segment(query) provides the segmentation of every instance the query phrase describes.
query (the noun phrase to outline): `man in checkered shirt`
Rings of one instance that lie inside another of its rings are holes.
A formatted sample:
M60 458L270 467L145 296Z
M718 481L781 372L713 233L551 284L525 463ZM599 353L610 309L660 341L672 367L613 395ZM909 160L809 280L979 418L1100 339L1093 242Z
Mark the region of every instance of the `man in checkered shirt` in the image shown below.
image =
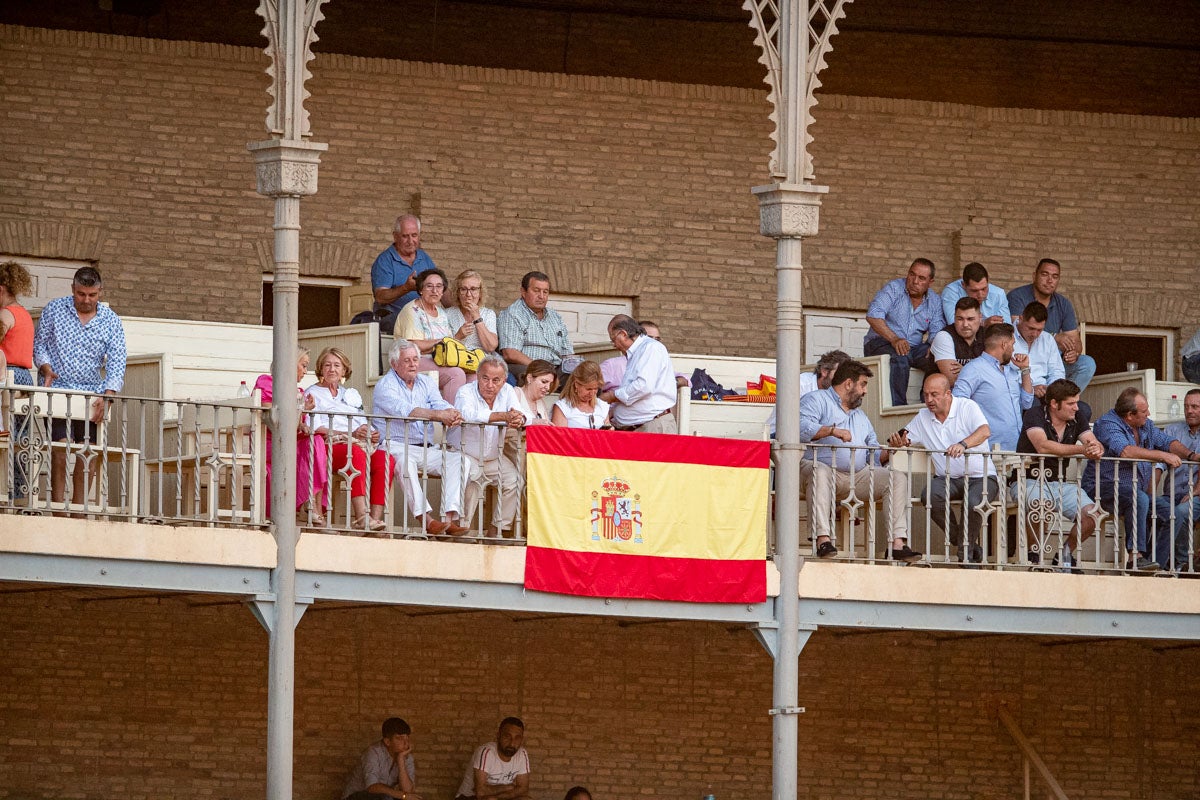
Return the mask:
M530 362L537 359L544 360L560 368L565 357L573 355L574 349L564 321L556 311L547 307L550 293L550 281L548 275L533 270L522 277L521 298L499 313L497 327L501 354L509 364L511 373L519 377Z

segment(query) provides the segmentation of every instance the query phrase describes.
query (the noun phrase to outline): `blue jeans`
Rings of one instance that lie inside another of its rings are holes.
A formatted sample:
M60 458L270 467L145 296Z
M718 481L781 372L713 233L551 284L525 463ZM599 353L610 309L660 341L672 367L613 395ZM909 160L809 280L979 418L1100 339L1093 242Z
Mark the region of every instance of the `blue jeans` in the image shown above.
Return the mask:
M898 355L894 347L881 337L874 337L864 343L864 356L886 355L890 356L890 382L892 397L892 404L896 406L907 404L907 393L910 370L915 367L928 374L934 367L929 355L930 344L926 342L910 346L909 354L902 356Z
M1170 534L1170 515L1172 511L1172 498L1161 496L1156 499L1157 526L1156 543L1156 560L1165 568L1183 569L1188 566L1188 551L1193 525L1200 522L1200 497L1184 501L1174 506L1175 521L1174 532L1174 564L1170 563L1168 555L1171 551ZM1200 567L1200 559L1198 559L1197 567Z
M1130 550L1135 549L1139 553L1148 555L1147 538L1151 499L1145 491L1131 486L1128 480L1122 480L1120 494L1116 499L1114 510L1113 484L1101 485L1098 499L1102 508L1110 513L1116 513L1121 517L1125 533L1125 549ZM1166 557L1160 552L1159 557L1166 561Z
M1077 384L1081 391L1086 388L1094 376L1097 368L1095 360L1091 357L1081 353L1074 364L1065 364L1065 375L1067 379Z

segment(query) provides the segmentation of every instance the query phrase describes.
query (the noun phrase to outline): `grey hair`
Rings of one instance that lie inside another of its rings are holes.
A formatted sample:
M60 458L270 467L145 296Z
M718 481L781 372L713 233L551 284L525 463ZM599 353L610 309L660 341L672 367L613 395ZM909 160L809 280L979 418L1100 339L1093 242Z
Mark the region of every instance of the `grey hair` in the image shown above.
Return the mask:
M408 213L398 216L393 227L393 233L401 233L403 223L408 220L411 220L416 222L419 234L421 231L421 221L419 217L414 214Z
M390 365L398 361L402 353L410 349L415 350L420 353L419 347L411 341L401 338L397 338L393 343L389 351L388 358Z
M478 366L477 371L481 370L485 366L496 366L500 367L504 374L507 376L509 370L508 365L504 358L498 354L494 353L490 353L483 358Z

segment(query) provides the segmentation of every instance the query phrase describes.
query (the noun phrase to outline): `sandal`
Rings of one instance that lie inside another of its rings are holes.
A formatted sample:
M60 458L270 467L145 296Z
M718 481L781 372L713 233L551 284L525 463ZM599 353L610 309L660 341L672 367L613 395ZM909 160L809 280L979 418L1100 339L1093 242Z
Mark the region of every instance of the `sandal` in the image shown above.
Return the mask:
M367 514L362 515L353 521L352 527L356 530L375 532L384 531L387 527L387 523L382 520L378 520L371 517Z

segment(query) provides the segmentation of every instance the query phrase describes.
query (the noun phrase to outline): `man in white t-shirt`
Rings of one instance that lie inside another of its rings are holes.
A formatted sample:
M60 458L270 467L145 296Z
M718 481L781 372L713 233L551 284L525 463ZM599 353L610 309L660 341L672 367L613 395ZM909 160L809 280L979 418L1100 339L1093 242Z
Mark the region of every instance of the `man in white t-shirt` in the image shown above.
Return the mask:
M530 800L529 787L530 767L527 751L523 748L524 724L518 717L507 717L500 723L496 741L483 744L475 750L456 795L456 800Z
M933 522L945 531L948 519L950 543L955 546L961 561L965 555L972 564L982 561L981 532L984 516L978 509L985 496L988 502L996 500L999 490L996 470L988 454L990 430L982 410L972 399L952 396L948 379L940 373L928 375L924 383L925 408L916 415L906 428L890 437L888 442L891 447L919 446L931 451L933 473L924 497L931 509ZM969 554L962 552L962 527L959 517L948 505L949 501L964 500L968 513Z

